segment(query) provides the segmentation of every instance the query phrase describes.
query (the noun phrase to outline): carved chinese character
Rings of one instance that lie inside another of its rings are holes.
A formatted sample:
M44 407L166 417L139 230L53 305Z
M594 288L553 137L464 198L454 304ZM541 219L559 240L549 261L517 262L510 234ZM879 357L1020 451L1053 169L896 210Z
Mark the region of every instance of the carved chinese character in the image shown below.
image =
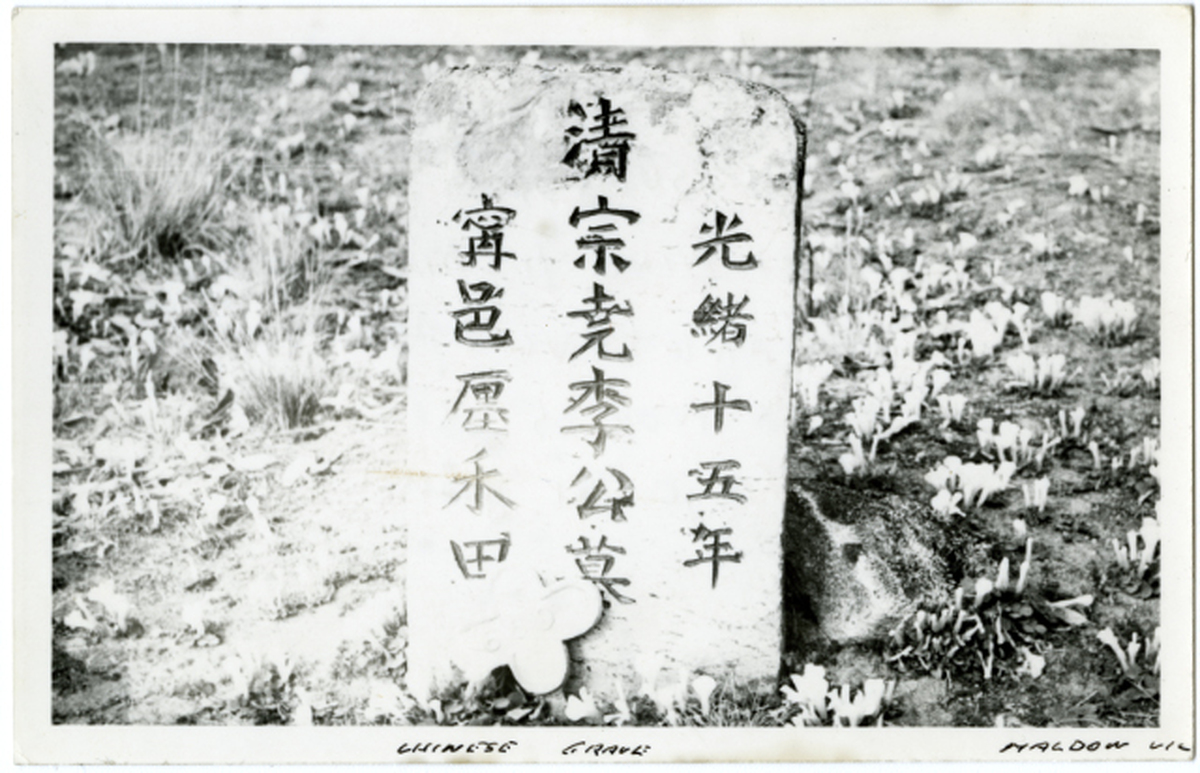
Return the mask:
M723 343L730 343L739 347L744 343L747 331L746 326L741 320L752 320L753 316L743 311L750 299L745 295L741 301L735 302L733 293L728 293L724 304L709 293L693 313L692 319L693 323L692 336L697 337L708 335L707 344L719 340Z
M705 462L700 464L700 469L689 470L689 475L695 476L703 487L702 492L687 495L689 500L698 499L731 499L739 503L743 503L747 500L744 495L733 492L733 486L742 484L732 474L725 474L725 470L740 469L740 463L734 459L714 462ZM708 471L707 478L703 472Z
M470 511L477 514L482 512L485 502L485 495L490 494L507 507L511 509L515 503L494 488L488 485L484 481L499 475L498 469L484 470L481 461L486 455L486 448L465 460L472 463L474 469L472 473L453 475L454 482L464 482L463 485L447 503L444 507L448 507L469 491L473 491L467 506Z
M692 411L697 412L712 410L714 415L714 432L719 433L723 427L725 410L752 411L749 401L742 399L726 401L726 394L730 387L717 381L713 381L714 394L713 401L708 403L694 403L690 405Z
M611 521L622 522L627 520L625 510L634 506L634 486L630 478L621 471L610 467L606 469L615 481L615 489L611 493L604 480L597 480L588 492L582 503L575 506L581 520L600 514L608 515ZM571 483L572 487L589 482L592 477L591 472L584 466ZM571 502L578 501L578 497L574 497Z
M505 432L508 421L508 411L498 404L505 385L511 378L506 370L491 370L457 375L463 386L451 409L451 414L461 413L466 414L462 425L467 431L489 430Z
M452 552L457 565L465 578L470 579L484 578L487 574L483 564L490 563L499 563L505 561L511 542L509 532L501 532L501 537L496 539L469 541L462 543L451 541Z
M713 225L703 224L700 230L701 234L715 233L712 237L692 245L694 249L702 250L701 255L692 266L696 266L706 261L719 251L721 256L722 266L735 270L749 270L757 267L758 261L750 250L741 259L733 259L730 244L753 241L752 237L745 233L732 233L731 231L741 225L742 221L735 213L731 219L718 210L715 214Z
M463 258L462 265L472 267L476 265L477 258L490 259L493 270L499 270L503 259L517 259L513 253L503 251L503 229L516 215L515 210L495 206L491 197L483 194L481 207L456 213L452 219L456 222L463 222L462 230L466 231L477 230L478 234L469 236L467 250L459 253Z
M561 432L594 432L593 440L588 441L597 457L605 450L609 436L618 433L632 433L632 428L627 425L607 424L603 421L631 402L628 398L620 393L619 388L629 386L629 382L621 379L606 378L604 371L593 366L593 380L576 382L569 385L571 389L580 392L579 396L573 399L563 413L575 411L591 419L591 424L563 427Z
M456 310L450 313L456 318L455 340L465 345L479 347L497 347L511 345L513 341L510 330L498 335L492 332L501 315L499 308L493 305L483 305L492 299L502 297L504 291L487 282L476 282L468 285L462 280L457 280L458 289L463 302L469 304L468 308Z
M712 540L701 549L696 550L697 557L683 561L684 566L691 567L705 563L712 563L712 587L715 588L717 584L720 564L726 562L741 563L742 552L726 552L733 546L720 538L732 533L732 528L708 529L702 523L696 528L690 530L693 536L693 543L705 540Z
M620 181L625 181L630 143L637 135L619 128L627 125L622 109L613 107L611 101L600 96L596 103L589 103L589 107L597 108L591 117L592 123L584 125L575 124L567 128L565 141L570 145L562 163L581 171L585 178L594 174L611 175ZM585 123L589 120L589 115L583 106L573 100L569 104L567 113Z
M628 578L608 576L616 561L616 555L623 555L627 552L624 548L607 544L607 536L602 535L599 542L594 547L585 535L578 538L579 546L569 545L565 549L573 555L583 577L602 587L617 601L624 604L635 603L634 599L624 595L613 586L627 586L631 584Z
M566 316L586 319L588 331L582 334L586 342L569 356L570 361L595 346L600 359L611 360L628 361L633 358L627 344L623 344L620 352L609 351L604 342L614 331L611 318L616 315L623 316L633 316L633 311L628 301L623 307L618 303L608 303L616 299L606 294L603 285L594 283L592 296L582 299L583 303L587 304L591 307L568 312Z
M610 259L619 272L624 272L631 263L615 251L624 248L625 243L616 233L618 228L616 221L622 219L629 224L635 224L640 218L640 214L631 210L609 208L607 197L598 196L598 208L588 210L574 209L569 219L570 226L577 228L584 220L596 220L588 225L587 234L576 240L577 248L591 251L593 269L597 275L604 275L607 270L607 264ZM573 266L582 269L588 264L588 254L584 254L574 259Z

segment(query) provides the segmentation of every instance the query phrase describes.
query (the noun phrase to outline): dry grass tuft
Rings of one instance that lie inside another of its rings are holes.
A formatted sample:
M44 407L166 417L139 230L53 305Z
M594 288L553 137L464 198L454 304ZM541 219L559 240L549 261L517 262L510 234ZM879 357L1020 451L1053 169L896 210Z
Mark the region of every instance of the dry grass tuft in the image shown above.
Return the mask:
M111 140L92 133L80 149L87 182L81 194L95 216L91 220L93 247L104 262L134 269L151 266L156 259L170 260L225 250L233 243L235 234L229 192L241 174L241 165L219 126L203 126L186 130L150 130L140 134L118 135Z

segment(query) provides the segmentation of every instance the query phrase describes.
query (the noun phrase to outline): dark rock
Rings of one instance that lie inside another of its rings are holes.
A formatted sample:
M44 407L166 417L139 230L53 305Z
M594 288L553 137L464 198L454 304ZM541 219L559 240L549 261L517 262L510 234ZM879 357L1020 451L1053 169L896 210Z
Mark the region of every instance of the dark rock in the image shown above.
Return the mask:
M828 645L880 640L923 600L950 596L956 558L962 543L961 530L952 518L939 515L923 503L895 495L822 484L801 486L793 483L788 495L784 531L784 651L802 652Z

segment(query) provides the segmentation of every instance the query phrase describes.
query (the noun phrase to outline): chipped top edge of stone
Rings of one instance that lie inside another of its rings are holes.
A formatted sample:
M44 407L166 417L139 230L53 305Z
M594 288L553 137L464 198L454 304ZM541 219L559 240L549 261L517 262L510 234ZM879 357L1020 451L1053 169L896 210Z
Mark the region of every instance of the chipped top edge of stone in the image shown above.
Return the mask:
M414 115L418 121L428 107L434 93L452 79L469 72L484 73L496 79L523 72L533 74L540 74L546 79L560 73L573 74L609 73L624 75L652 75L661 79L676 78L735 84L749 93L779 102L787 111L802 142L807 136L806 126L798 108L789 101L784 94L770 85L722 74L694 73L679 71L657 66L649 66L639 63L623 66L590 63L578 66L568 65L549 67L533 64L475 65L460 65L449 68L438 74L421 88L416 97Z

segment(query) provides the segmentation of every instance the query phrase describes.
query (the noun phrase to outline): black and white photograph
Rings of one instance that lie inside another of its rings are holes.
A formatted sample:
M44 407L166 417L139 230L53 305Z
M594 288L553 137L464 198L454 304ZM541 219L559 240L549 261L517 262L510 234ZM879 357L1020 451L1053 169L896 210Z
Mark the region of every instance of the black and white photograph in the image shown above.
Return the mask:
M366 13L335 33L328 10L154 11L99 12L104 31L52 13L14 22L16 47L45 93L18 95L15 206L39 213L16 231L14 306L35 321L14 333L17 756L33 762L698 761L880 759L1192 759L1194 736L1191 41L1189 11L1147 6L1145 30L1132 32L1118 8L1081 33L1086 8L1033 10L1055 34L980 8L931 17L930 43L899 21L921 8L877 12L876 33L842 36L868 9L805 9L712 10L684 9L432 9ZM257 726L284 726L292 743L248 751ZM220 749L187 725L237 731L240 747ZM136 729L147 745L123 744L94 726ZM335 733L370 727L349 746Z

